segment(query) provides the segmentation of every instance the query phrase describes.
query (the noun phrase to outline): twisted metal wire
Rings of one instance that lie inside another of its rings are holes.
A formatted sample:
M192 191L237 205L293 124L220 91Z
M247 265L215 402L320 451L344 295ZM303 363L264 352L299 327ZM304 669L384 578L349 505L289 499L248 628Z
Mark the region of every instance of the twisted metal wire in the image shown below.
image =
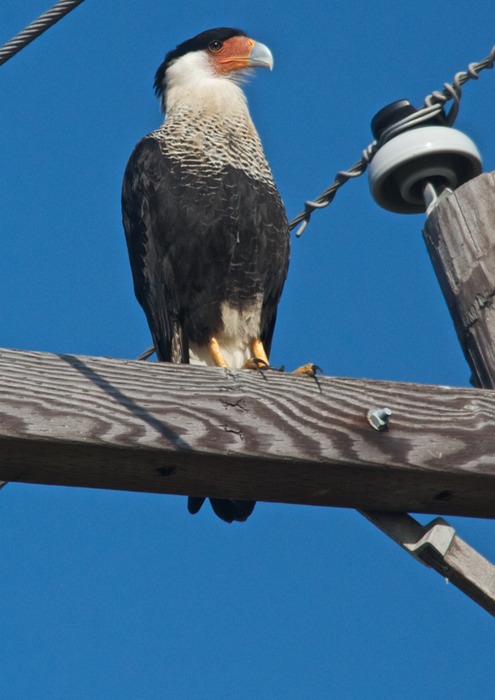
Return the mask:
M11 39L0 48L0 66L6 62L27 45L52 26L63 17L85 0L61 0L53 6Z
M300 224L295 237L300 237L307 226L314 210L326 207L332 202L339 188L349 180L363 174L376 153L383 144L400 133L420 124L443 112L443 108L446 103L452 100L453 104L445 116L445 121L448 126L452 126L458 114L460 98L462 93L461 86L470 80L476 80L482 70L494 68L495 59L495 46L493 46L489 55L479 62L469 64L468 69L457 73L451 83L445 83L442 91L434 91L425 98L423 106L413 114L392 125L384 131L379 140L373 141L363 152L360 160L347 170L338 172L333 183L313 200L306 201L304 209L289 222L290 231Z

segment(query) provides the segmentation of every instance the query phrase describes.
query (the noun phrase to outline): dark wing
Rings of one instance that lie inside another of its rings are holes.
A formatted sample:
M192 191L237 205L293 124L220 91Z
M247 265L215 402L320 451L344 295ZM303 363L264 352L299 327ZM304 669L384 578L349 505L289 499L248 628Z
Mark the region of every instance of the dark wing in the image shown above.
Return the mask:
M145 311L160 360L188 362L188 340L204 345L221 327L221 302L227 300L240 309L262 291L263 298L261 338L269 352L278 304L287 272L289 253L289 236L286 214L276 189L255 180L242 171L229 166L214 175L209 174L199 162L186 168L163 153L157 140L147 136L136 147L129 161L124 178L123 193L123 215L136 295ZM181 358L174 357L173 344L179 335L182 349Z
M250 205L248 200L247 208L249 212L249 216L253 218L253 229L259 233L257 244L259 248L257 258L258 275L262 281L263 291L263 302L261 320L261 339L268 356L270 352L277 313L277 309L287 275L290 255L290 245L289 226L285 210L279 194L275 187L270 188L260 182L250 180L251 193L250 197L251 201L255 198L257 206Z
M167 189L171 189L171 175L156 139L144 138L138 143L129 160L124 176L122 192L122 206L123 220L136 296L145 312L159 359L171 362L172 339L174 331L174 322L178 316L178 302L173 293L173 289L166 290L163 272L163 263L160 247L160 230L166 230L166 216L163 204Z

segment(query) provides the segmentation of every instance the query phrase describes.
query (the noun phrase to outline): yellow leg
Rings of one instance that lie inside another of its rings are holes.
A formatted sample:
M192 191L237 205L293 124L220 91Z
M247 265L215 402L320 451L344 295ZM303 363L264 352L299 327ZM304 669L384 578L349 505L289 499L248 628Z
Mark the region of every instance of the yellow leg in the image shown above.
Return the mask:
M221 367L228 368L228 365L223 355L217 340L213 337L211 337L207 346L210 355L214 362L216 366Z
M262 342L260 338L257 338L251 341L251 350L253 354L253 358L260 361L267 366L269 365L269 361Z

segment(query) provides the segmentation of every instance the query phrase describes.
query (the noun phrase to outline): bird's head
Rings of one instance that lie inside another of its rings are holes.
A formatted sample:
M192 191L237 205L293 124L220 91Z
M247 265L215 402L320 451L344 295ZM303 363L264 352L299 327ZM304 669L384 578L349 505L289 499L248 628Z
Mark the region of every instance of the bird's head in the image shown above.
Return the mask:
M172 51L168 53L156 73L154 85L156 94L161 98L162 106L165 111L167 93L176 86L190 91L205 85L214 85L212 81L225 80L236 83L240 82L250 69L260 67L273 68L273 57L271 51L264 45L247 36L242 30L223 27L205 31L179 45Z

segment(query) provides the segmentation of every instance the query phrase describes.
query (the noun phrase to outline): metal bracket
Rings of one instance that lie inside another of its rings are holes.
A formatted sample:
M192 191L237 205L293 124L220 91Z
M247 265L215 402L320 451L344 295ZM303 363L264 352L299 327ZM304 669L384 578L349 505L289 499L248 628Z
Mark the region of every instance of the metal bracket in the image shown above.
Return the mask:
M457 536L454 528L441 518L436 518L424 527L407 513L397 513L370 511L360 511L362 515L397 543L418 561L434 570L458 588L489 613L495 617L495 566Z
M454 539L456 532L454 528L441 518L436 518L423 528L423 534L417 541L412 543L404 542L403 545L412 555L424 562L424 557L425 551L430 551L431 555L434 553L443 558L447 553Z

